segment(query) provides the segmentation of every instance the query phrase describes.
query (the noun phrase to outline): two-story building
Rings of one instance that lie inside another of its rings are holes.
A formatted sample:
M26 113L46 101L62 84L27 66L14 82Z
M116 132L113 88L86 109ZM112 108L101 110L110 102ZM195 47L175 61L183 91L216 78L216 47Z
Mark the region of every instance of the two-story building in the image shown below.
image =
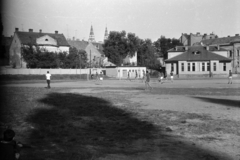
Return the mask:
M26 63L23 59L21 54L22 48L21 50L22 47L31 45L40 47L40 49L44 49L50 52L55 52L59 53L60 52L65 52L69 53L69 50L70 46L67 41L64 35L63 34L59 34L56 30L55 33L45 33L41 31L43 30L39 30L39 32L33 32L33 29L29 29L29 31L27 32L19 31L18 28L15 28L15 32L10 46L9 57L9 65L22 68L26 68Z
M240 73L240 38L239 34L235 34L235 36L222 37L222 38L209 39L203 40L201 41L202 45L213 46L219 46L224 49L227 50L228 54L228 56L232 61L231 65L231 69L233 73Z

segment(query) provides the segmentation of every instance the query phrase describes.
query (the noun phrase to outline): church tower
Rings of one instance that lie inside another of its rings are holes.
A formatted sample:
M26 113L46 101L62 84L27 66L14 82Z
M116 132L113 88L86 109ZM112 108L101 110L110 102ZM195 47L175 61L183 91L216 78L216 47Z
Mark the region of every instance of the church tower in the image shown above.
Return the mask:
M104 37L104 41L108 39L108 33L107 28L106 26Z
M91 42L95 42L95 40L92 24L91 27L89 38L88 41Z

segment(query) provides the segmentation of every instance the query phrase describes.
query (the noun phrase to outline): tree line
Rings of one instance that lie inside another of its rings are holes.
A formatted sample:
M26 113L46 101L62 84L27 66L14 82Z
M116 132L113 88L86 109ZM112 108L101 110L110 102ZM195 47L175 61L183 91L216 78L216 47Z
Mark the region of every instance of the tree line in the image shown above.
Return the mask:
M50 52L47 50L43 48L38 47L38 46L29 45L27 46L22 47L22 56L24 60L27 64L27 68L85 68L89 65L87 61L87 55L86 51L82 50L78 50L74 47L70 47L69 52L70 53L64 52L60 52L58 53L54 52Z
M163 59L167 59L167 51L172 48L176 46L180 46L184 45L177 39L173 38L172 39L161 36L157 41L153 42L149 39L141 39L133 33L128 33L128 34L124 31L119 32L115 31L111 31L109 34L108 39L104 41L103 47L103 51L110 61L114 63L118 66L122 64L124 64L123 59L128 55L132 57L135 53L136 51L137 53L137 62L138 66L143 66L154 69L158 69L160 68L160 64L157 58L162 57Z

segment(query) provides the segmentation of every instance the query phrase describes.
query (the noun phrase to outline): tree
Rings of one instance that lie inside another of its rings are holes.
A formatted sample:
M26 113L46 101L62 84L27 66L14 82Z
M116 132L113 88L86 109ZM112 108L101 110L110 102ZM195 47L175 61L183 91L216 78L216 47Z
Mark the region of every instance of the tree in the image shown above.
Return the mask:
M178 39L172 38L174 39L166 38L165 36L161 36L158 40L154 42L154 46L156 47L158 55L161 57L164 57L164 59L167 59L167 52L168 50L177 46L183 46L182 42L181 44L180 41Z
M123 62L123 60L127 55L132 56L134 55L136 51L138 51L140 40L134 33L128 33L126 37L126 31L119 32L115 31L111 31L108 37L108 38L103 45L103 51L110 61L118 65L121 65Z
M151 40L150 39L146 39L144 40L140 40L140 43L138 51L138 64L141 66L145 66L152 69L158 69L160 64L158 63L157 59L158 55L156 53L156 49L153 44Z
M81 64L81 68L86 67L87 63L87 55L85 51L83 50L78 50L74 47L70 47L69 52L70 53L64 52L60 52L58 53L54 52L50 52L44 49L40 49L39 47L31 45L29 45L22 48L22 55L24 60L27 64L28 69L29 68L80 68Z

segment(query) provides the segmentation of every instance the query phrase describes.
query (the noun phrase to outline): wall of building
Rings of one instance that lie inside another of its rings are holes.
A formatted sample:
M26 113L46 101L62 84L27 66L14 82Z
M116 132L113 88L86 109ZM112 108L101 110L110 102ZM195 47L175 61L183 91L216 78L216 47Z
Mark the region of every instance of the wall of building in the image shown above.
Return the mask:
M228 75L228 73L231 68L231 62L227 62L211 61L200 61L194 62L180 61L177 63L170 63L166 63L166 70L168 75L169 75L172 69L172 64L173 64L174 68L173 74L176 75L178 74L179 76L182 75L199 75L203 74L210 75L210 73L214 75ZM225 62L226 67L225 72L223 68ZM190 71L188 71L188 64L190 64ZM209 70L208 72L207 68L209 62ZM184 67L184 70L182 70L182 63ZM216 67L216 70L213 69ZM195 68L195 71L192 69ZM196 65L195 66L195 67L192 66ZM204 62L204 66L203 64Z
M175 57L183 53L184 52L168 52L168 59Z
M21 55L21 44L19 39L17 35L15 33L10 47L9 56L9 65L17 68L22 68L20 67L26 68L26 64L22 58Z
M44 36L36 39L36 43L39 45L52 45L57 46L57 41L51 37L47 35Z
M143 76L143 70L146 74L146 67L118 67L116 68L117 70L117 78L122 79L126 79L128 76L128 71L130 74L130 78L135 78L136 76L136 72L137 70L138 78L142 78Z

